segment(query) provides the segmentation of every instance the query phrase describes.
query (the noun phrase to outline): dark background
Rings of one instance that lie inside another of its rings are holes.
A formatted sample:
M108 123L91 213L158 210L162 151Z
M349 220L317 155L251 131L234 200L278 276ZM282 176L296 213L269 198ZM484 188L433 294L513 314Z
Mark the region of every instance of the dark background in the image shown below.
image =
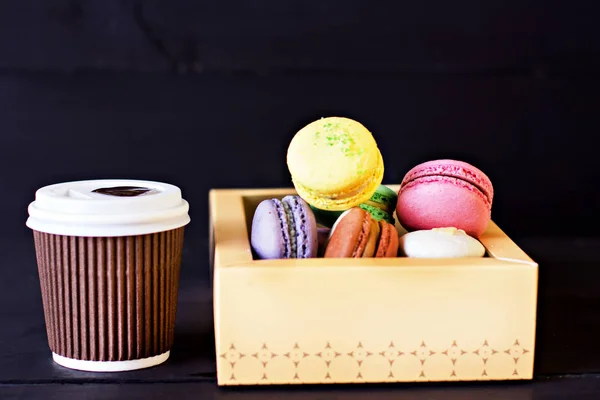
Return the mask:
M61 382L84 384L135 382L189 382L214 387L211 298L208 271L208 189L219 187L278 187L291 185L285 161L286 145L297 130L318 117L336 115L358 119L372 131L382 151L386 168L384 182L399 183L405 172L418 162L440 157L458 158L473 163L489 175L496 187L492 218L540 264L540 295L536 373L538 379L559 375L600 373L600 297L598 290L600 199L596 138L600 129L600 30L598 1L513 0L336 1L265 0L261 1L132 1L17 0L0 2L0 177L3 220L0 231L3 259L0 322L0 388L17 397L29 393L24 387ZM166 181L180 186L191 207L183 264L176 343L172 359L163 367L121 375L75 373L52 365L47 348L31 234L25 226L28 205L38 187L64 180L121 177Z

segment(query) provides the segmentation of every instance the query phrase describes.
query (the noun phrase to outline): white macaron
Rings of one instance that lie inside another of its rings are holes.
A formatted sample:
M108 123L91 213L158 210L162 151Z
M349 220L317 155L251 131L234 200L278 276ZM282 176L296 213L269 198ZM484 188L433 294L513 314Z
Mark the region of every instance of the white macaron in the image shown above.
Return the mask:
M421 258L449 258L472 257L483 257L485 253L485 248L478 240L466 234L464 230L453 228L455 227L445 227L443 228L434 228L430 230L420 230L407 233L401 236L399 240L399 244L400 254L408 257Z

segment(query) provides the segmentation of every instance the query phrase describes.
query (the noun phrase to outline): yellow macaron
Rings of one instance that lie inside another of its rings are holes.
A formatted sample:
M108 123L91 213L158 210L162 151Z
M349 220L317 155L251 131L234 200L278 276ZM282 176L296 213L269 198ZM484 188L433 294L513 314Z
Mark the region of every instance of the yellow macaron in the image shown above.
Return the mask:
M372 133L359 122L343 117L322 118L307 125L295 134L289 145L287 155L287 163L296 191L308 203L322 210L346 210L369 200L382 182L384 170L383 160Z

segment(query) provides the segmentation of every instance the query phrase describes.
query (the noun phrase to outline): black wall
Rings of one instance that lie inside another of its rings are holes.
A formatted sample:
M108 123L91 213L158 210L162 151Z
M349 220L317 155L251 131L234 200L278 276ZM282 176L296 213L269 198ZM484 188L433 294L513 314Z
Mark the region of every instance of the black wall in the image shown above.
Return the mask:
M398 183L409 168L420 161L444 156L472 162L492 177L496 191L493 217L512 237L597 235L600 199L598 157L594 139L599 131L600 6L597 1L376 1L100 1L13 1L0 2L0 177L4 223L0 227L2 235L31 235L25 227L26 207L39 186L66 180L121 176L169 181L180 186L190 204L193 221L188 232L201 244L207 236L208 190L213 187L290 186L284 152L294 132L320 116L345 115L359 120L372 130L382 150L386 167L385 182Z

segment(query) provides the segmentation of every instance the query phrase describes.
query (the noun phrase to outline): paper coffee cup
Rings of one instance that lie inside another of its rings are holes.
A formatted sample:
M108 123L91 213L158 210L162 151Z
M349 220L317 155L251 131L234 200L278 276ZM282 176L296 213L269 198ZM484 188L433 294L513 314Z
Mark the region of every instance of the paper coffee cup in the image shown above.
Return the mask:
M48 341L55 362L69 368L90 371L124 371L150 367L162 363L168 359L173 342L184 228L190 221L188 203L182 198L180 189L175 186L158 182L131 180L92 180L56 184L39 189L28 209L29 215L26 225L33 230Z

